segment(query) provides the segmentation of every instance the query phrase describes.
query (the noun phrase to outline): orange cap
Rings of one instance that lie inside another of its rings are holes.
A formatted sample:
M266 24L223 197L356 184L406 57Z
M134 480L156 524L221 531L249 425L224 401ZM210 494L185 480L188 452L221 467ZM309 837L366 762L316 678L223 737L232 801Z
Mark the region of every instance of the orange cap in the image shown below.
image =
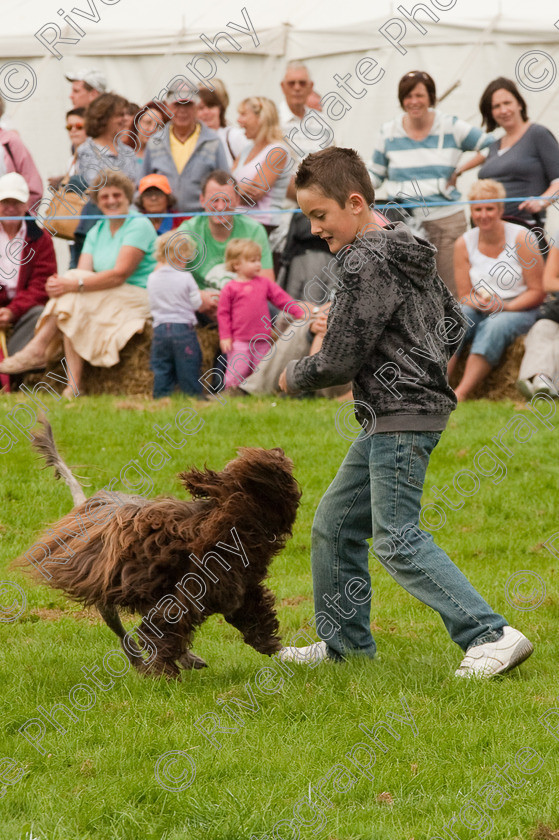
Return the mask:
M159 189L163 192L168 195L172 194L172 190L168 180L165 175L154 173L142 178L139 182L138 188L140 195L149 188L155 187Z

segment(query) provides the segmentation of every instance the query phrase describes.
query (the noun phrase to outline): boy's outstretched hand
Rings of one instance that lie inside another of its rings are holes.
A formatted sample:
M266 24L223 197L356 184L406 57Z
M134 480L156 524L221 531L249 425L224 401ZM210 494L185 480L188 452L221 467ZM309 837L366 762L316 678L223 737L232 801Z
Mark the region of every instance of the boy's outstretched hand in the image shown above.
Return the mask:
M281 374L279 378L278 386L280 390L286 393L288 393L287 388L286 369L284 369Z

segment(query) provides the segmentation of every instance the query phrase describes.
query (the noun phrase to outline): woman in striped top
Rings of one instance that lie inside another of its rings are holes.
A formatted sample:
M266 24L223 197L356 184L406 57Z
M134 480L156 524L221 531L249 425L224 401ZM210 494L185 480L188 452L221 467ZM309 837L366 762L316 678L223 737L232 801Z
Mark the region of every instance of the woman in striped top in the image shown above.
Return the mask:
M456 117L444 114L434 108L436 100L436 89L434 81L428 73L413 70L399 81L398 96L404 114L383 125L374 151L370 173L374 187L378 188L386 180L389 199L399 201L414 201L423 205L410 211L421 223L429 240L437 247L437 270L448 288L456 295L453 262L454 242L467 230L466 213L455 204L462 197L457 189L448 184L464 151L478 151L494 142L494 137Z

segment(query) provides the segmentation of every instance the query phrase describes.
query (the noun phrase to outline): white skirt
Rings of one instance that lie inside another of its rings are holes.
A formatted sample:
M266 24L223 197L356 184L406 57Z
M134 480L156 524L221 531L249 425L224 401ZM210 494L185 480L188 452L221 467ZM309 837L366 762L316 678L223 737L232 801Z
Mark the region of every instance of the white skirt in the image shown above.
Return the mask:
M147 290L127 282L117 287L94 291L70 292L48 301L35 328L37 333L46 318L52 315L56 318L58 330L68 338L77 354L92 365L100 367L111 367L118 363L120 351L134 334L143 331L146 321L150 315ZM92 272L72 268L63 276L70 278L87 278ZM48 358L54 357L60 350L60 336L56 337L47 350Z

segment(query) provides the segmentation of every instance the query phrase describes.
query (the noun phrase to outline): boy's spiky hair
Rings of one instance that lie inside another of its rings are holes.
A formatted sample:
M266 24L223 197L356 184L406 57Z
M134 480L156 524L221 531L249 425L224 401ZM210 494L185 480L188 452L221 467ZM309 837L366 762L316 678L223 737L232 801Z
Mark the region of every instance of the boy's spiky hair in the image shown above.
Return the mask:
M309 155L302 160L295 177L295 189L303 189L313 187L318 187L325 196L334 200L343 208L351 193L356 192L362 195L370 208L374 205L375 197L374 189L367 169L364 162L356 151L352 149L336 147L331 147Z

